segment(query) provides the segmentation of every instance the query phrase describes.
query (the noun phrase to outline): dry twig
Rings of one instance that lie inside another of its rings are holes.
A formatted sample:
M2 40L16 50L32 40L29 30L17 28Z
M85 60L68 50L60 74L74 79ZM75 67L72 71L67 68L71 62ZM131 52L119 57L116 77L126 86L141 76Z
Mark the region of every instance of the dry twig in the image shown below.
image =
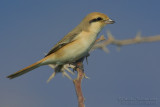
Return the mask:
M139 43L152 42L160 41L160 35L146 37L142 37L141 34L142 33L137 33L136 37L134 38L123 40L119 40L115 39L113 35L109 32L107 32L108 38L107 40L103 40L97 41L99 42L95 44L91 50L92 51L94 51L96 49L101 49L106 52L108 53L109 51L107 48L107 46L113 44L111 45L115 45L119 47L121 46L135 44ZM103 38L103 34L102 36L99 38Z
M79 61L81 62L77 62L78 67L77 67L76 71L78 72L77 77L77 78L73 80L73 84L74 83L77 96L78 102L78 107L85 107L84 103L84 99L81 86L82 79L83 79L85 74L84 73L83 65L83 61Z

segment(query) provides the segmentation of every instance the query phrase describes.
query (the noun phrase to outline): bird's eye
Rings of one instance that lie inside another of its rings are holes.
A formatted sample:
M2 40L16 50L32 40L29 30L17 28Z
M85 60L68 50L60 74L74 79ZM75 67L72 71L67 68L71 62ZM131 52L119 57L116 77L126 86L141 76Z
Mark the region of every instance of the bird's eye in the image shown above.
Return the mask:
M102 20L102 19L103 18L99 17L98 16L97 21Z
M97 17L97 18L90 20L89 23L96 22L104 19L100 18L102 17Z

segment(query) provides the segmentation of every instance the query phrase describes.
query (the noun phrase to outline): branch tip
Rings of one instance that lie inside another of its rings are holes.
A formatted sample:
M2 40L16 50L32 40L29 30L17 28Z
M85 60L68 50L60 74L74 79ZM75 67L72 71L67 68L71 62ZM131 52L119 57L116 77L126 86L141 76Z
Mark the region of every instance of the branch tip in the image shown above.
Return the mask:
M107 35L109 40L114 40L114 36L112 35L110 31L107 31Z

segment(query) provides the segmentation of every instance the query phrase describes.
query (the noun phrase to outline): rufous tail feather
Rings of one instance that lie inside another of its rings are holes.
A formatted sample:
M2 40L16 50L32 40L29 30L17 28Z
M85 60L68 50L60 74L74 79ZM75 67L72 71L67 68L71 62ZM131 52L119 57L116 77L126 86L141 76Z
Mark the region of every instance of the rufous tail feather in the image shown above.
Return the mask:
M37 68L38 67L42 65L40 64L44 61L42 60L39 61L33 64L18 71L6 77L12 79L22 75L32 70Z

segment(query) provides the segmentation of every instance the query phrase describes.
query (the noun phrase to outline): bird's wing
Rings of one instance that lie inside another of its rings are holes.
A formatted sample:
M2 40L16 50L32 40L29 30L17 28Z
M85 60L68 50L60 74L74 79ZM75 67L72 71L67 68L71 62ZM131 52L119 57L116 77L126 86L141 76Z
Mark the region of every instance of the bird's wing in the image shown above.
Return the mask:
M82 30L75 31L77 30L73 30L73 31L69 33L65 36L64 37L64 38L57 43L48 53L48 54L45 55L45 57L55 52L61 48L69 43L73 42L77 36L81 31Z

